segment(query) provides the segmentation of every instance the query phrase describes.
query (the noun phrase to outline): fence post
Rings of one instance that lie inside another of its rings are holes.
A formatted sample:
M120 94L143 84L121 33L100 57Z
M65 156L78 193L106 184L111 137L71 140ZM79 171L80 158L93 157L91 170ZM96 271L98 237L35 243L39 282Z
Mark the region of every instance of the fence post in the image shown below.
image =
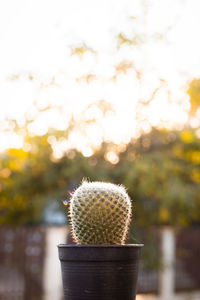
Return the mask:
M163 300L173 300L174 298L175 282L175 271L174 267L175 259L175 234L173 228L168 227L164 227L161 231L161 242L162 268L160 274L160 284L159 289L160 299Z
M57 245L61 243L66 243L66 239L68 231L67 227L49 227L46 231L46 250L44 266L43 280L43 284L44 294L43 300L51 300L49 299L57 300L61 300L62 298L63 293L60 262L58 256L58 254Z

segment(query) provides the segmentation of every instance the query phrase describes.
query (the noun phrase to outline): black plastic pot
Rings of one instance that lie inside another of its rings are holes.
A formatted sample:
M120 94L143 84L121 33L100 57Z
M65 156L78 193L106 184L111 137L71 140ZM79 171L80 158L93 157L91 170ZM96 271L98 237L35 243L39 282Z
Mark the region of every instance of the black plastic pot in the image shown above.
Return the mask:
M68 245L62 244L58 246L59 254L59 258L61 262L62 276L63 281L64 297L65 300L134 300L136 295L136 291L138 272L138 266L141 252L142 244L134 245L77 245Z

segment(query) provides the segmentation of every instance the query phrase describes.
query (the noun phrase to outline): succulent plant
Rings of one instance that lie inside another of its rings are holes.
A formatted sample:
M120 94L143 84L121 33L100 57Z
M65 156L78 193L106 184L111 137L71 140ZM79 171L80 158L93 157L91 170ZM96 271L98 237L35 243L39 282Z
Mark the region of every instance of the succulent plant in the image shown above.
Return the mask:
M90 182L84 181L75 191L72 195L69 208L69 217L72 230L72 236L77 244L94 244L98 245L103 244L109 244L107 245L115 244L117 245L124 244L131 219L131 201L124 187L109 183L99 182Z

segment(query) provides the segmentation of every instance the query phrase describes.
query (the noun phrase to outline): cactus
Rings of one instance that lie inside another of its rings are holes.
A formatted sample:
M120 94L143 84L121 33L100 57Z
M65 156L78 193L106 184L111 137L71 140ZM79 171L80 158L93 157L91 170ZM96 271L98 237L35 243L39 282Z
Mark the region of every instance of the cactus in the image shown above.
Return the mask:
M69 209L69 215L73 238L77 244L94 244L96 245L105 244L109 245L114 244L119 245L124 244L131 219L131 201L124 188L124 187L109 183L97 182L88 182L84 181L79 188L76 189L71 198Z

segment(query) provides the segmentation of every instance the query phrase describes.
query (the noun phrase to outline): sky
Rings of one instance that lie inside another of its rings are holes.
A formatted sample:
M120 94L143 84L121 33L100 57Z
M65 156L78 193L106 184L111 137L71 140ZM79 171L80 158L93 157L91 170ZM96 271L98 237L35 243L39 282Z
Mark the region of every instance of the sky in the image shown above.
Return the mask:
M194 78L200 78L200 41L199 37L200 20L199 16L200 6L200 0L162 0L140 1L118 0L76 0L72 1L62 0L1 0L0 5L0 137L1 142L0 152L11 146L18 147L22 146L23 136L14 135L11 128L5 120L9 118L16 119L22 126L26 118L35 120L27 128L34 134L43 134L51 127L65 129L68 125L71 115L78 122L96 117L97 123L87 127L83 135L80 131L73 131L68 141L62 141L63 149L76 146L88 157L92 152L90 145L99 145L103 140L112 141L116 143L128 143L132 136L138 136L138 121L137 113L139 100L148 101L154 90L158 90L148 108L143 108L139 111L140 127L144 132L148 132L151 126L174 128L180 128L188 121L189 99L186 93L188 82ZM143 42L138 46L132 46L124 44L119 48L117 37L121 32L130 40L136 32ZM103 99L111 104L114 110L109 112L103 118L100 111L94 107L86 111L86 107ZM116 74L116 66L125 61L134 65L125 71L121 70ZM89 50L82 54L73 55L73 48L86 45ZM92 74L91 80L84 80L88 74ZM140 79L136 70L141 72Z

